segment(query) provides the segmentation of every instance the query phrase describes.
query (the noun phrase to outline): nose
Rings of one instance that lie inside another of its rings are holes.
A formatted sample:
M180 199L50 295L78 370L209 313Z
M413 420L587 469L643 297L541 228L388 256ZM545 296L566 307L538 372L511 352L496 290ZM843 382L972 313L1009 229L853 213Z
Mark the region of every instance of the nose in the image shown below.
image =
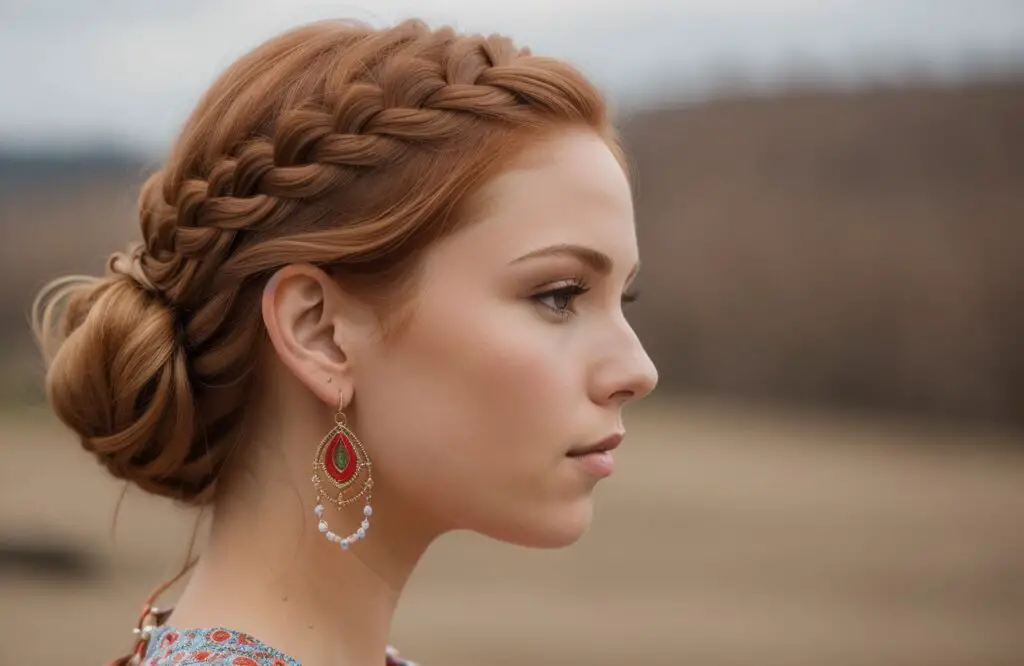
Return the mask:
M624 328L620 329L615 341L604 355L593 376L592 389L594 402L601 404L619 403L620 405L643 398L653 391L658 381L658 371L632 328L627 324Z

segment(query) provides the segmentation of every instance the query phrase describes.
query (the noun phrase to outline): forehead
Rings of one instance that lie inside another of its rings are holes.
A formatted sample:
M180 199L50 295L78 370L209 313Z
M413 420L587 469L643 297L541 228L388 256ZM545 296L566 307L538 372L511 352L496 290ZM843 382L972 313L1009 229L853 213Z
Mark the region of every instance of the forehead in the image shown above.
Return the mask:
M524 149L510 165L475 193L467 209L471 222L458 234L463 242L486 240L517 256L547 244L572 243L592 245L597 249L623 261L635 261L635 234L632 199L629 181L622 165L603 138L588 130L569 130L538 140Z

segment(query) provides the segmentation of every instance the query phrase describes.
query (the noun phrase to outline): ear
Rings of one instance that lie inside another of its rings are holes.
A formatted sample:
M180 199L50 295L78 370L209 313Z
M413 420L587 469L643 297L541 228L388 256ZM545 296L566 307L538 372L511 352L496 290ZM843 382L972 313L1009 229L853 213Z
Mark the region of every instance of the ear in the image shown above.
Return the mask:
M354 391L352 367L352 350L360 333L352 309L357 307L342 291L338 284L320 268L304 264L292 264L279 269L265 285L262 300L262 316L271 342L282 363L323 402L337 409L340 389L344 394L346 403L351 401Z

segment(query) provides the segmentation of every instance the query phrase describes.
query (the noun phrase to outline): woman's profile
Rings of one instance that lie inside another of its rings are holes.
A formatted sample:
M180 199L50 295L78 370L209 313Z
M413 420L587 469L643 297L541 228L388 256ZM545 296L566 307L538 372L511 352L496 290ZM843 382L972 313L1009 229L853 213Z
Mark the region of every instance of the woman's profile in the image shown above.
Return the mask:
M591 522L594 485L613 471L612 451L623 437L622 408L652 391L658 375L623 313L639 263L627 166L603 100L593 85L568 64L530 54L503 37L467 35L413 21L381 29L343 20L301 26L266 42L231 65L203 96L163 164L144 184L139 199L141 242L111 256L104 276L59 278L38 296L33 319L48 361L47 396L56 414L113 476L180 503L211 508L210 533L181 596L170 609L151 597L139 621L137 644L118 664L204 664L258 666L406 664L389 645L389 627L404 584L433 540L460 529L528 547L558 548L578 541Z

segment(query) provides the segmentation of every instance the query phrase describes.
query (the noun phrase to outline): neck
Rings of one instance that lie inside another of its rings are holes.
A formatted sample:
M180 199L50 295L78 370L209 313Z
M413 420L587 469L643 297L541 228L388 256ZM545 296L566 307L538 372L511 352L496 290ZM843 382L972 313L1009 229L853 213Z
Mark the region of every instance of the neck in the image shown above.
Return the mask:
M372 528L366 539L345 550L327 541L317 528L312 489L303 496L288 481L270 485L264 481L248 484L252 492L234 492L219 502L214 513L208 544L169 622L180 629L221 626L245 632L300 661L305 666L378 666L382 663L393 616L402 590L427 547L440 532L426 529L391 495L380 481L375 489ZM359 505L340 513L328 507L332 530L357 526L362 517Z

